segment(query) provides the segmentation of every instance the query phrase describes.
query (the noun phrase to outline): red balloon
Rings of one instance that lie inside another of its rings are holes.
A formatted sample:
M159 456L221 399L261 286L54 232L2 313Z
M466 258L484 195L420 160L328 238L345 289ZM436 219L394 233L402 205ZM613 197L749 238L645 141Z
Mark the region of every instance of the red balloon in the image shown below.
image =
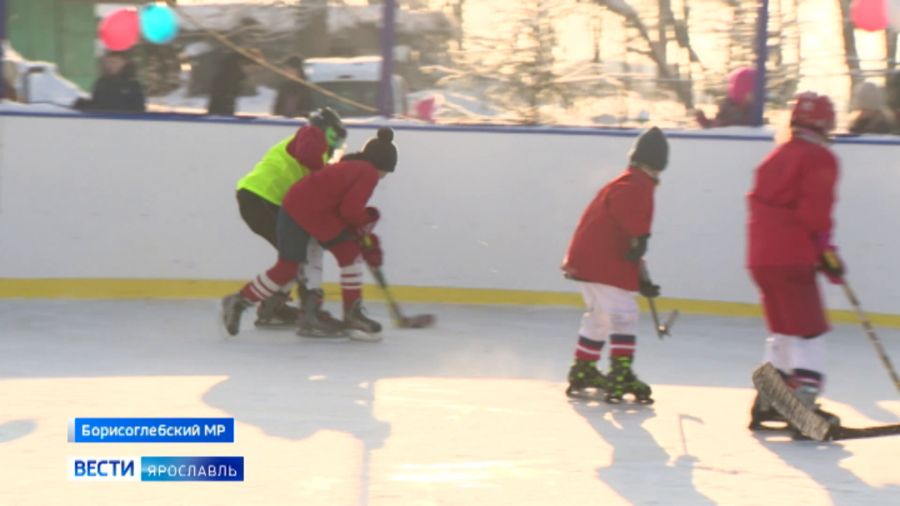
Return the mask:
M114 51L123 51L128 49L138 42L140 35L140 27L139 16L136 10L131 8L123 8L113 12L101 21L98 28L98 35L107 49Z
M877 31L884 30L888 25L888 13L886 0L855 0L851 6L851 18L856 28L862 29L868 31Z

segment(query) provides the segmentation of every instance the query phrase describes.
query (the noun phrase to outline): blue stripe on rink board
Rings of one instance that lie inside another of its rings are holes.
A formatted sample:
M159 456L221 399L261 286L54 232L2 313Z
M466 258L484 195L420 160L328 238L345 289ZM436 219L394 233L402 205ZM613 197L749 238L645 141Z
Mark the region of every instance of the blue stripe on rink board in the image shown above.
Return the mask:
M423 125L386 122L377 122L362 124L346 123L347 129L376 130L381 127L388 126L396 130L446 132L545 135L617 137L634 137L643 129L637 128L555 126L481 125ZM0 111L0 117L38 117L72 119L91 119L137 121L154 121L196 123L229 124L245 126L263 125L270 126L290 126L295 127L306 122L293 119L280 119L264 117L227 117L180 113L158 113L128 114ZM757 134L739 134L711 133L705 130L676 130L664 129L668 138L681 139L773 142L773 135L768 132ZM834 138L836 144L867 145L900 145L900 136L895 139L880 136L876 138L852 135L839 135Z

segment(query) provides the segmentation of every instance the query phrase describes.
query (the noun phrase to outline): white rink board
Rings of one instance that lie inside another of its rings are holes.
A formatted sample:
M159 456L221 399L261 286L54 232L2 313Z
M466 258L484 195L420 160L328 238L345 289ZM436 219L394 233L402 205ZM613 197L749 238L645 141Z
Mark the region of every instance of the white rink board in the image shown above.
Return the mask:
M251 234L239 217L233 187L272 144L295 130L290 122L196 121L84 118L66 115L4 115L0 117L0 215L0 278L112 278L245 279L268 267L275 258L267 244ZM384 214L379 229L386 247L386 268L392 282L401 285L558 291L573 291L574 287L560 277L558 266L580 213L599 187L623 168L636 132L580 129L456 128L396 125L400 159L396 173L381 182L372 201ZM725 129L714 132L670 132L671 162L657 191L656 218L648 258L655 277L668 297L756 303L756 293L744 269L745 194L751 183L752 170L774 145L764 130ZM900 244L890 219L900 211L900 139L878 138L864 144L838 143L835 147L842 161L836 240L849 265L850 278L871 311L900 314L900 287L881 281L900 279L900 264L894 260ZM348 147L355 150L374 133L375 124L351 127ZM847 308L840 291L827 290L829 308ZM326 263L326 280L336 280L336 270Z

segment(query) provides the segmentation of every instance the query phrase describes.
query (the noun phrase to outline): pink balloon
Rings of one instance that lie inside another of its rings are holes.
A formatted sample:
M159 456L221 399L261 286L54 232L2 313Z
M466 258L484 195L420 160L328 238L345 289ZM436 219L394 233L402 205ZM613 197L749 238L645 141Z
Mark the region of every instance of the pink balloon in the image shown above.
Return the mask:
M113 12L101 21L98 28L98 35L107 49L114 51L123 51L128 49L138 42L140 35L140 27L139 16L136 10L131 8L123 8Z
M851 18L856 28L868 31L877 31L884 30L888 25L887 0L855 0L851 6Z

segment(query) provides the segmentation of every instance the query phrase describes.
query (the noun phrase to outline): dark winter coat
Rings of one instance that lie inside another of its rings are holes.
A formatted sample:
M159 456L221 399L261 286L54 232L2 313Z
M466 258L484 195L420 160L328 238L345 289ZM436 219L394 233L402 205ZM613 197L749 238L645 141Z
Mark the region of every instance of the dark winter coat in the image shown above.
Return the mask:
M225 115L230 116L235 114L236 102L247 76L241 67L241 55L234 54L227 57L215 74L210 89L208 108L208 114Z
M129 63L123 67L122 71L114 75L103 75L95 83L90 100L80 100L75 107L84 110L125 112L145 112L145 99L141 85L135 76L135 70L133 64Z
M854 117L848 129L850 133L857 134L891 134L894 130L894 125L892 120L886 113L879 110L871 114L864 115L859 113Z
M305 116L315 108L313 102L311 93L309 88L293 81L287 80L278 87L277 96L273 106L272 114L287 117L292 117Z

